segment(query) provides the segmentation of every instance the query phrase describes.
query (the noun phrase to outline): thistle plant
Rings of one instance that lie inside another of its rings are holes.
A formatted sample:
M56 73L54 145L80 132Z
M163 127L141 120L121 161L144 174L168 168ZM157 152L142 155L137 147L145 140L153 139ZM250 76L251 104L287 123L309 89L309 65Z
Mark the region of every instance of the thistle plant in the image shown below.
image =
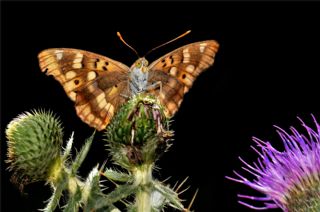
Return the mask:
M259 210L275 208L280 208L284 211L303 212L313 212L320 211L320 126L314 117L315 128L313 129L300 120L307 133L305 134L300 133L297 129L291 127L291 131L287 132L280 128L276 127L278 133L284 145L284 151L279 151L272 147L271 143L263 141L257 138L252 138L256 145L260 150L252 146L252 149L257 152L259 156L258 161L252 165L239 158L245 166L241 168L255 177L254 180L250 180L237 172L234 171L236 178L228 177L227 178L245 185L264 194L264 197L258 197L239 194L239 198L263 203L263 206L256 206L240 200L239 203L253 209Z
M164 114L164 110L159 103L157 99L146 95L137 95L121 107L106 130L105 139L107 150L112 157L113 167L107 167L103 165L94 167L85 180L78 175L78 170L87 155L92 143L94 134L86 140L82 148L72 160L71 154L73 139L73 133L63 148L63 130L61 122L51 112L41 111L34 111L30 113L24 113L9 123L6 132L8 143L8 157L9 169L12 173L12 181L19 185L21 189L27 184L37 181L45 181L52 186L53 193L43 211L53 211L60 205L62 194L68 194L63 198L67 200L61 209L68 212L81 210L86 211L121 211L114 204L120 202L125 203L126 211L148 212L155 211L163 211L165 207L169 206L182 211L189 211L194 199L190 201L189 208L184 207L178 193L185 180L176 188L171 188L153 177L152 173L155 167L155 163L164 152L170 147L173 133L169 128L169 121ZM115 189L106 194L102 181L107 179L116 184Z

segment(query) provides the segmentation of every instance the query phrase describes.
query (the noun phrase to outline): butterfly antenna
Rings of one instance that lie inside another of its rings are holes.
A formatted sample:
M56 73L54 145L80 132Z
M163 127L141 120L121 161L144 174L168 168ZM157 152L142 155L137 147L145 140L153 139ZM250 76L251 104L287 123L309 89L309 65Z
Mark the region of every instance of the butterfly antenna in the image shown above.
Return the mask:
M153 51L168 44L173 42L185 36L191 32L191 30L189 30L179 36L171 40L156 47L147 52L145 55L146 56L152 52Z
M136 55L140 58L140 57L137 51L131 46L123 39L121 34L119 33L121 32L117 32L117 35L122 42L132 50L134 51Z

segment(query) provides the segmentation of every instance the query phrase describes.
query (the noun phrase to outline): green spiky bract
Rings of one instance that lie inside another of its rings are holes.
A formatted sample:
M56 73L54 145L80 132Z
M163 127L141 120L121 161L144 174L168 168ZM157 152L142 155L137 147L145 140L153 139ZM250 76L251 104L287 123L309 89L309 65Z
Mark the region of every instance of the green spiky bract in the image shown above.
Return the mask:
M7 152L8 160L5 162L9 163L9 170L13 171L12 180L22 186L28 183L37 181L48 180L52 167L60 161L60 153L63 137L63 130L60 121L50 112L40 111L34 111L30 113L25 113L20 115L9 123L6 131L6 135L8 140L8 154Z

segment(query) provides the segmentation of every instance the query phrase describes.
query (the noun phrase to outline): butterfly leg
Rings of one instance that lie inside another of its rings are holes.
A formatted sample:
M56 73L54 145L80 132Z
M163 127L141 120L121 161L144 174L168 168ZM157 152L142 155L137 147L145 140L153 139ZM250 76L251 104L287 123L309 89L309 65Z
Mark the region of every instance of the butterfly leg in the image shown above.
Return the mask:
M125 94L121 94L119 95L127 100L131 99L129 98L131 97ZM130 91L129 85L127 88L127 94L128 94L132 93ZM128 79L127 82L128 80L128 86L130 82Z
M130 97L124 94L120 94L120 96L128 100L130 99Z
M163 95L162 90L162 81L159 81L155 82L147 87L146 90L147 91L155 90L159 88L160 88L159 95Z

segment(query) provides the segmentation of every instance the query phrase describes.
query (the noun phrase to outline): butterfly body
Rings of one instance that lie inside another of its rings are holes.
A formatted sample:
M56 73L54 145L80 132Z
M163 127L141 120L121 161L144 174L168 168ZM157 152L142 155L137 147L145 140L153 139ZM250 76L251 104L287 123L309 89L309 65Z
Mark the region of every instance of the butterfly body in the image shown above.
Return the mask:
M186 45L175 50L167 54L150 64L145 58L139 58L130 68L122 63L104 56L83 50L66 48L55 48L42 51L38 55L41 71L53 76L63 87L66 93L71 100L75 102L75 108L78 116L86 123L90 126L100 130L105 129L120 106L127 101L130 97L140 93L146 93L156 96L164 107L166 115L173 116L180 106L185 93L190 89L198 75L212 65L219 46L217 42L213 40L207 40Z
M141 93L147 90L148 82L148 76L149 72L148 65L148 61L144 58L139 58L131 67L129 73L129 85L131 93L131 96Z

